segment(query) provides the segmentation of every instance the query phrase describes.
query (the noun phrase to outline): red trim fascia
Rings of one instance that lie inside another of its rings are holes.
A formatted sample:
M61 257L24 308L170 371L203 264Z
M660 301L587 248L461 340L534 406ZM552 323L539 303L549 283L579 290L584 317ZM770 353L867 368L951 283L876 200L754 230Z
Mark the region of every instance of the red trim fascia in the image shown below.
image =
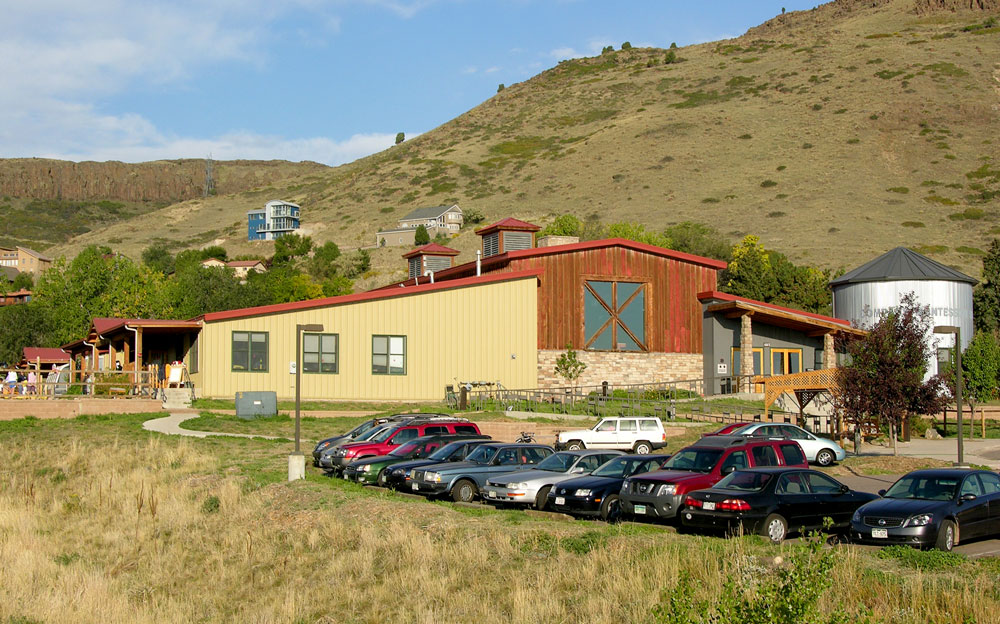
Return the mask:
M456 256L461 252L435 243L431 243L412 250L402 255L403 258L408 259L415 256L420 255Z
M533 277L537 278L543 271L539 269L528 270L452 280L443 283L423 284L412 286L400 285L391 290L384 289L355 294L304 301L209 313L200 316L205 322L210 322L240 318L327 307L447 290L469 286L474 286Z
M850 321L795 309L763 302L718 291L706 291L697 294L697 298L701 301L712 299L717 299L721 301L738 302L743 302L766 308L797 314L798 315L843 325L848 327L852 327Z
M511 231L523 231L536 232L541 230L541 227L512 217L508 217L492 224L475 230L474 233L481 236L501 229Z

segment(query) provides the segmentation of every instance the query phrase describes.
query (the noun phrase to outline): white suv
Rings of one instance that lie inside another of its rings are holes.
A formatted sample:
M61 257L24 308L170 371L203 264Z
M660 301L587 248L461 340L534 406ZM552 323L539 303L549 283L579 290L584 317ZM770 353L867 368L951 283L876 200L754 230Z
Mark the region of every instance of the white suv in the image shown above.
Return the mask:
M557 435L556 450L605 449L630 450L638 454L649 454L652 450L666 447L666 438L662 423L657 417L612 417L603 419L592 428L562 432Z

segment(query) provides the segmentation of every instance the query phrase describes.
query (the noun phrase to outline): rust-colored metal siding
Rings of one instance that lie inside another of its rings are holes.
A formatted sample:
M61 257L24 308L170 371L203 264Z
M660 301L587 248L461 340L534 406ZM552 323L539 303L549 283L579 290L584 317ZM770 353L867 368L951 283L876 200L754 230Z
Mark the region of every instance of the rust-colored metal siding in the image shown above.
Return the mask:
M578 349L583 348L583 282L591 279L642 282L647 283L646 330L649 351L677 353L702 353L702 309L696 293L716 289L717 269L621 247L608 247L565 253L513 259L507 266L495 269L491 272L504 272L543 268L538 295L538 349L563 349L569 344Z
M280 399L294 397L294 375L289 373L289 364L294 360L295 324L322 323L325 333L339 333L339 372L335 374L302 374L302 397L311 399L388 400L442 400L446 386L461 381L499 381L509 387L535 387L537 380L537 279L533 277L429 292L399 297L204 323L199 342L201 365L198 382L202 396L231 397L238 391L276 391ZM232 372L232 331L269 332L268 372ZM406 375L372 375L372 335L406 335Z

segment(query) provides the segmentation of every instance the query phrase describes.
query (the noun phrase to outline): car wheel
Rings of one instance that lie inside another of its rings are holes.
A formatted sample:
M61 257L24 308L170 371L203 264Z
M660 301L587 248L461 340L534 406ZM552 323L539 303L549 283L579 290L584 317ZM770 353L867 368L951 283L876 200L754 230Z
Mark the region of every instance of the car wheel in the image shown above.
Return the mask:
M388 487L388 468L383 468L379 473L377 478L377 482L378 486L383 487Z
M951 552L957 540L957 528L954 522L944 519L939 530L935 545L937 549L947 552Z
M778 514L770 514L765 520L761 527L760 532L761 535L768 538L773 544L779 544L787 537L787 523L785 519Z
M541 488L536 496L535 503L535 509L543 511L547 509L548 503L548 495L551 489L551 486L546 486Z
M478 492L478 488L476 487L475 483L467 479L463 479L456 483L452 490L452 497L455 502L470 502L474 499Z
M646 441L640 441L635 443L634 448L634 453L642 455L651 453L652 448L650 443Z
M816 456L816 463L819 465L824 467L829 466L834 463L835 459L835 455L833 451L829 449L821 449Z
M572 440L566 444L566 449L572 451L580 450L584 450L585 448L584 444L579 440Z
M603 502L601 506L600 512L602 520L611 523L619 523L622 519L622 511L619 496L617 495L608 495Z

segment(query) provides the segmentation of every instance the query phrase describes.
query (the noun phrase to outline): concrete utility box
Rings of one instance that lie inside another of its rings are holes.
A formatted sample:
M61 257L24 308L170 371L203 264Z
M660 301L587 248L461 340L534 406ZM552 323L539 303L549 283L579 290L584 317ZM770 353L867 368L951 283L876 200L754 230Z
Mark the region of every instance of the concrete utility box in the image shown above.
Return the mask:
M276 393L272 391L257 391L255 392L238 392L235 396L235 407L237 417L244 419L254 419L262 417L277 416L277 408Z

